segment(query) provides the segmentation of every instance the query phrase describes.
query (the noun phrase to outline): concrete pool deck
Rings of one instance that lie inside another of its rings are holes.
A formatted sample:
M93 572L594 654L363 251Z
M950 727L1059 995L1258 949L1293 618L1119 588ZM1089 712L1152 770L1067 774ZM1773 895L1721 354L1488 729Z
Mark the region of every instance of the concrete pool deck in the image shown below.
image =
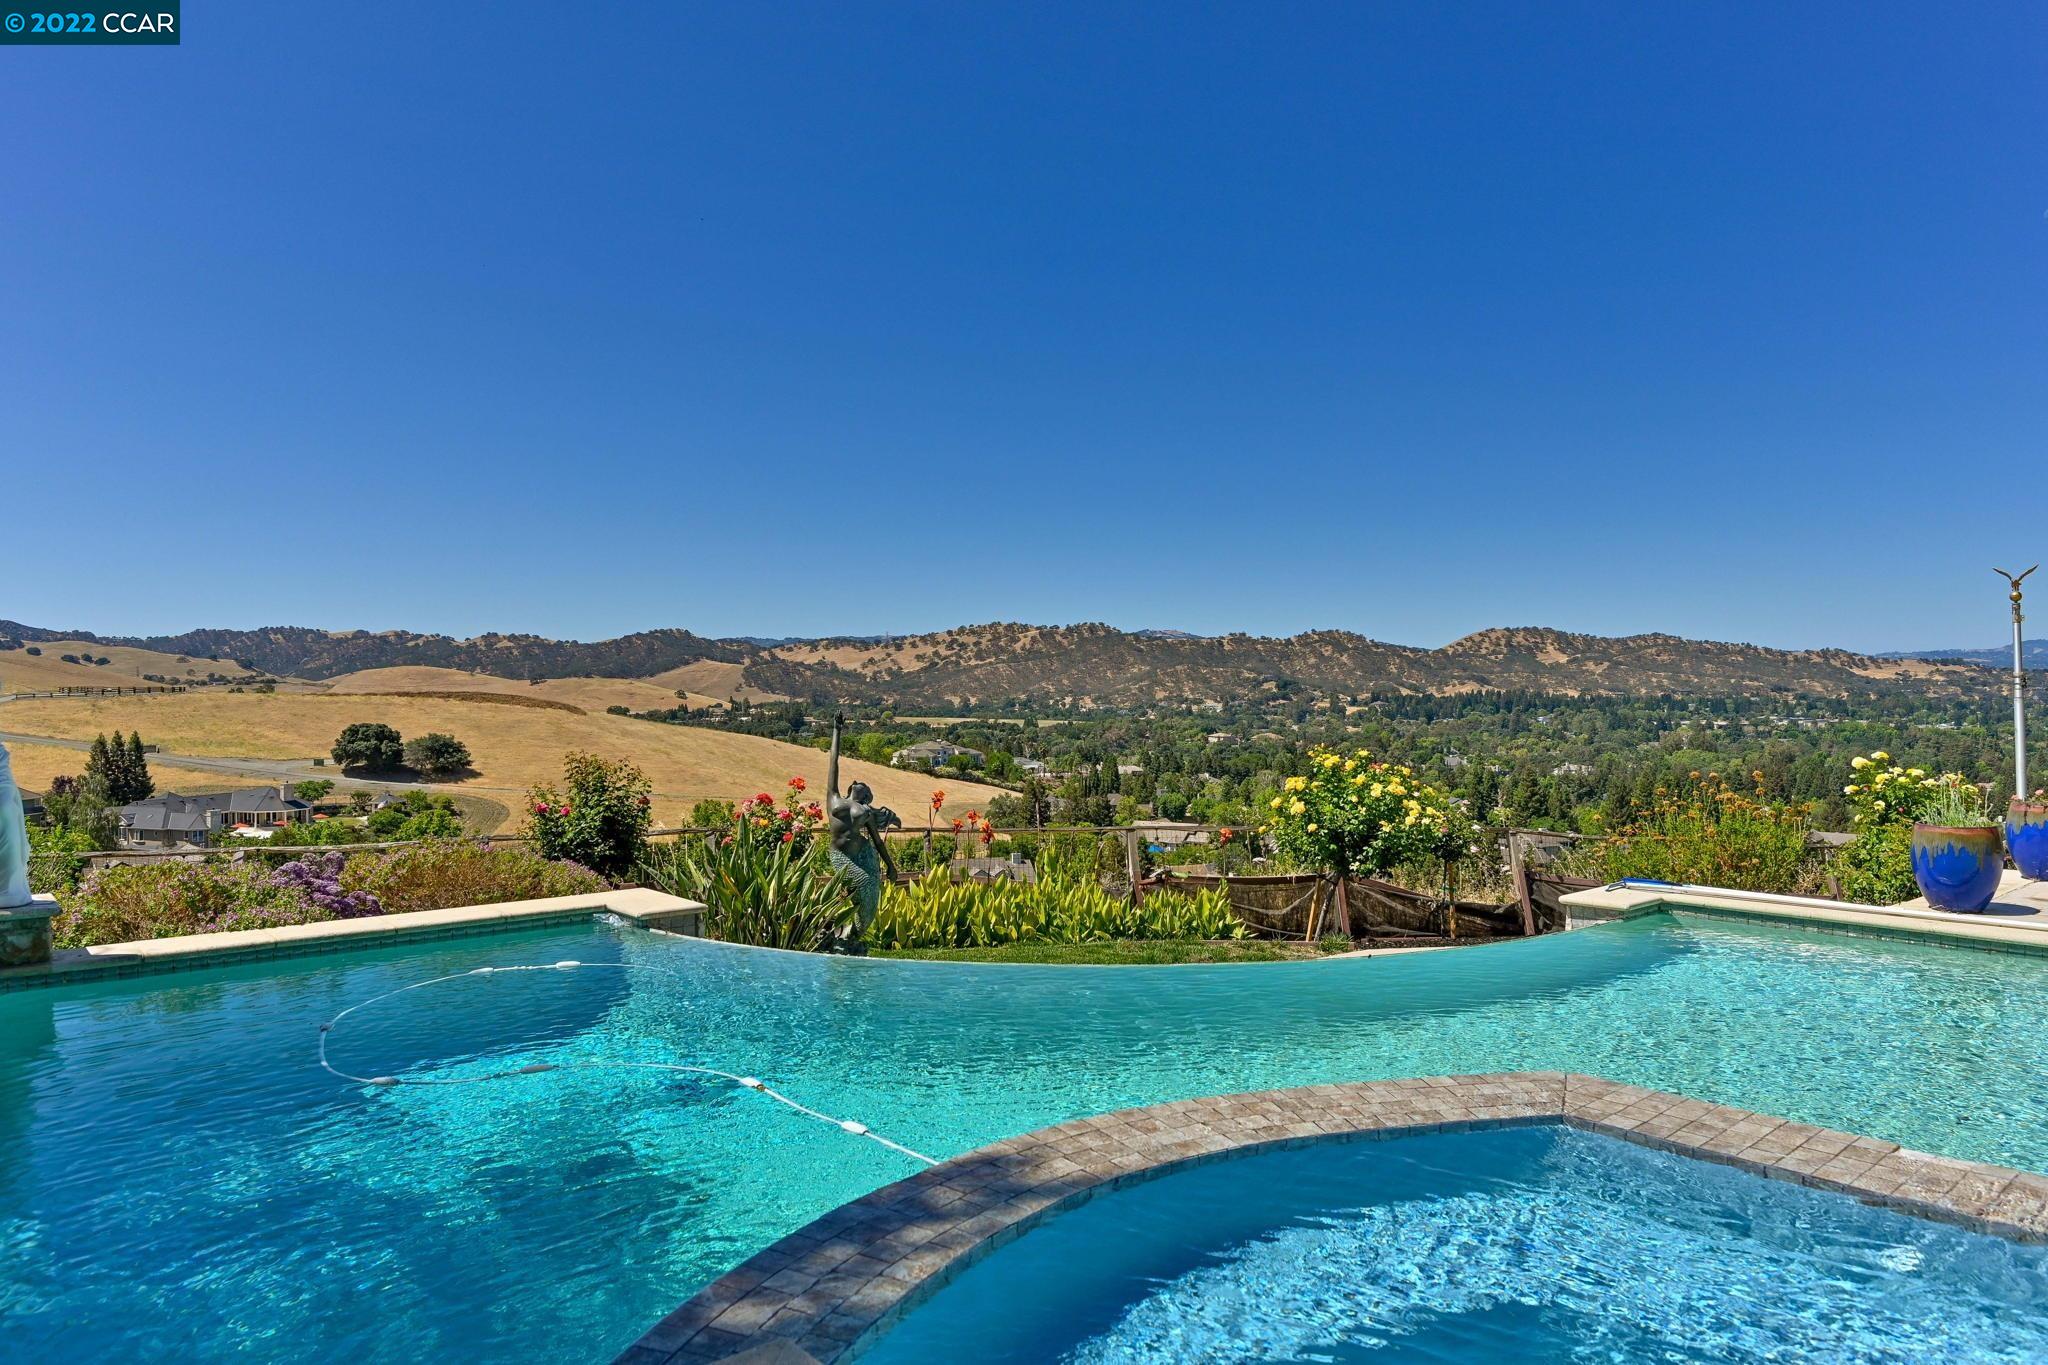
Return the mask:
M2048 882L2030 881L2015 871L2005 871L1992 905L1979 914L1962 914L1932 909L1924 899L1882 907L1804 897L1735 892L1699 887L1666 887L1643 883L1621 884L1572 893L1561 898L1573 928L1666 909L1704 911L1748 918L1951 941L1977 947L2048 953Z
M688 1365L740 1358L763 1365L830 1365L855 1358L906 1314L969 1266L1045 1219L1114 1189L1190 1165L1242 1153L1330 1140L1371 1140L1440 1131L1559 1124L1842 1194L1899 1211L2017 1240L2048 1241L2048 1176L1912 1151L1886 1142L1576 1073L1527 1072L1327 1085L1188 1100L1074 1120L980 1148L844 1205L765 1249L687 1301L616 1358L615 1365Z

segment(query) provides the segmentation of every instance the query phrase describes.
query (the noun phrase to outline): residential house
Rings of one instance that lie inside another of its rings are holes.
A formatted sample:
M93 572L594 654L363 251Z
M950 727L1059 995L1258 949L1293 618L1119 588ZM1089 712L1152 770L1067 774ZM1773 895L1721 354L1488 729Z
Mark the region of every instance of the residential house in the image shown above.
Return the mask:
M964 756L972 767L981 767L986 758L982 752L936 740L918 742L895 752L891 757L892 766L931 769L952 765L954 759Z
M124 843L165 848L178 845L209 846L230 832L245 830L263 835L289 824L309 821L312 813L310 803L292 798L282 787L269 787L193 796L166 794L119 808L121 836Z

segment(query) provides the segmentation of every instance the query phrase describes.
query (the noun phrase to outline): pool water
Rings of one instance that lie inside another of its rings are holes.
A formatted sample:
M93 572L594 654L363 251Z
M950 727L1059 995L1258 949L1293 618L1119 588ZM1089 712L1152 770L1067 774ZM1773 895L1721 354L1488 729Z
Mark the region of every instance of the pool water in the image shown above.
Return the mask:
M1181 1362L1588 1362L2032 1362L2048 1358L2048 1252L1862 1205L1851 1199L1552 1125L1317 1146L1229 1159L1115 1191L1052 1220L967 1269L862 1357L873 1365L1045 1365L1177 1365Z
M726 1268L842 1201L919 1169L911 1160L724 1083L642 1071L570 1070L474 1086L376 1088L340 1081L316 1067L317 1026L352 1004L446 972L570 959L632 963L637 970L471 975L358 1010L330 1038L336 1065L361 1075L451 1076L540 1060L633 1059L699 1064L762 1077L796 1099L940 1158L1077 1115L1192 1096L1326 1081L1513 1069L1573 1069L1874 1135L1953 1155L2048 1171L2048 960L1661 915L1566 935L1451 952L1313 962L1179 967L1071 968L833 959L716 945L602 923L0 995L0 1335L8 1360L349 1360L352 1365L450 1356L501 1361L605 1359Z

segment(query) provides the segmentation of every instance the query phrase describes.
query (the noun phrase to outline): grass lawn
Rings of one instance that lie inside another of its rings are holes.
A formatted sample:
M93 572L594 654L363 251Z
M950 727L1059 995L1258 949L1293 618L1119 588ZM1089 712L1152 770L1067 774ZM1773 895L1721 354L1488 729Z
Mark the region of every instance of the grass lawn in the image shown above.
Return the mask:
M1233 942L1167 941L1119 941L1079 944L1028 942L994 947L935 949L891 949L875 951L872 956L901 959L920 959L971 962L1082 965L1130 965L1301 960L1326 956L1320 945L1264 940Z

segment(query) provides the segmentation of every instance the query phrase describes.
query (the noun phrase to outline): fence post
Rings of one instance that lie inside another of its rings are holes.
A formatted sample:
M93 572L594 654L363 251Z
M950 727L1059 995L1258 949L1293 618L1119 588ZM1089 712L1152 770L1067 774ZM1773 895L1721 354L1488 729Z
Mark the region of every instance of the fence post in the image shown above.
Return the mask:
M1523 852L1522 840L1518 832L1510 831L1508 835L1511 872L1525 936L1536 936L1536 931L1530 874Z
M1140 896L1141 863L1138 832L1135 828L1124 831L1124 837L1127 875L1130 900L1133 905L1139 904Z

